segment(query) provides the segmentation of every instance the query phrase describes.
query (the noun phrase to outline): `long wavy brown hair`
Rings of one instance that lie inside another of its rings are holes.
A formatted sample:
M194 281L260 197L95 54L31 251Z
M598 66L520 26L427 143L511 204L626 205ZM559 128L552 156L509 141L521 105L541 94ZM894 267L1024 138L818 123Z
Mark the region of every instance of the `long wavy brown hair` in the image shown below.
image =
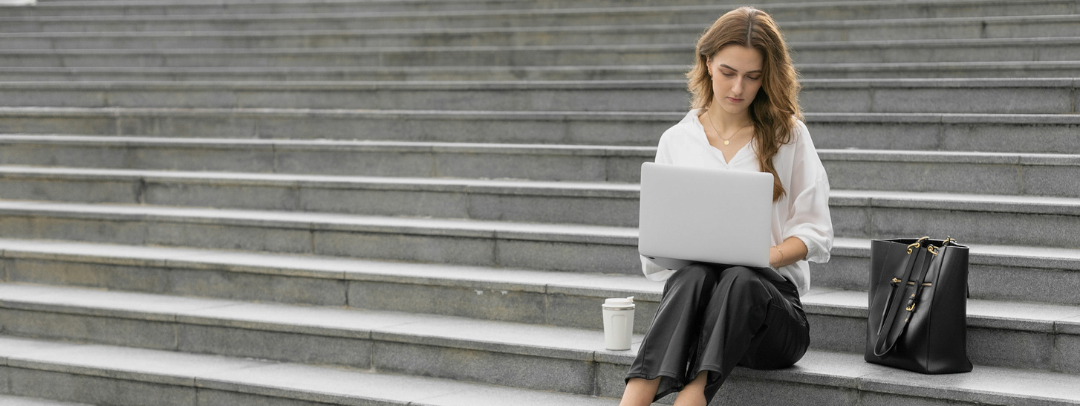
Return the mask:
M694 67L687 73L689 90L693 95L692 108L708 109L715 98L707 60L726 46L738 45L757 49L763 55L762 84L749 109L749 114L754 126L754 138L758 151L758 161L761 171L774 174L774 185L773 202L779 200L786 192L778 177L772 160L781 146L791 142L796 119L803 120L797 97L800 89L797 72L792 63L785 43L777 25L766 12L749 7L741 7L725 14L715 21L699 38L696 49L697 57Z

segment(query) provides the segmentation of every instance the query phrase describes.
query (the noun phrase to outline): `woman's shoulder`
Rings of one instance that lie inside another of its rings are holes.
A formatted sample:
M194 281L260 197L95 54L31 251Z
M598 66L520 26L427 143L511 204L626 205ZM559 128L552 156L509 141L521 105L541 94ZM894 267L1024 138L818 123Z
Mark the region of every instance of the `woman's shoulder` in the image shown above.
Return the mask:
M670 142L680 140L692 139L701 132L701 125L697 117L699 113L699 109L694 109L687 113L680 121L669 128L661 135L661 142Z
M787 143L780 147L794 147L804 143L810 143L812 146L812 141L809 130L801 119L793 116L792 118L793 122L791 129L791 135Z

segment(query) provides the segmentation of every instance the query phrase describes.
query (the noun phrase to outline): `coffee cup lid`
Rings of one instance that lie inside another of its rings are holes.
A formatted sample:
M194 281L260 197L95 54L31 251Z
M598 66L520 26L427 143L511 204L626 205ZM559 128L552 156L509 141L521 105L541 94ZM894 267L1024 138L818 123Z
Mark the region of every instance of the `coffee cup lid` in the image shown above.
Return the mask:
M607 298L604 303L604 307L615 308L630 308L634 307L633 296L629 297L623 298Z

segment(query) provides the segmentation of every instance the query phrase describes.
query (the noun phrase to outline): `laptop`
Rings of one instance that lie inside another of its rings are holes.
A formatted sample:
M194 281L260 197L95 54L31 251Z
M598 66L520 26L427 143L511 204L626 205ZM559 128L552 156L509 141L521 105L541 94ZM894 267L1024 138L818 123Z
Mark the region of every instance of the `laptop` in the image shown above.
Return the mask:
M652 163L642 164L641 180L639 230L639 253L667 269L679 269L693 262L701 262L758 267L768 267L771 244L771 227L773 176L768 173L691 167Z

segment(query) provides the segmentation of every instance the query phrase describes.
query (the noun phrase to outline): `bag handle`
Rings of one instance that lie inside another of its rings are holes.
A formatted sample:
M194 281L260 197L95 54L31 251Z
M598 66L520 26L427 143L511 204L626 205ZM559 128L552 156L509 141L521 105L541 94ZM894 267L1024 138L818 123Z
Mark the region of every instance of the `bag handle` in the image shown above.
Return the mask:
M950 241L956 241L947 238L939 249L928 242L925 252L935 257L926 262L922 242L929 237L924 237L908 246L907 262L904 267L905 271L902 279L894 277L891 283L893 287L884 310L883 321L879 328L877 341L874 348L874 356L883 357L893 349L900 335L905 331L910 319L910 314L915 311L916 304L924 286L923 282L931 267L936 264L939 272L942 265L943 254ZM924 258L922 262L927 266L916 268L920 258ZM904 287L904 295L897 295L898 287ZM905 319L898 324L896 320L902 313ZM906 313L900 312L902 308Z

